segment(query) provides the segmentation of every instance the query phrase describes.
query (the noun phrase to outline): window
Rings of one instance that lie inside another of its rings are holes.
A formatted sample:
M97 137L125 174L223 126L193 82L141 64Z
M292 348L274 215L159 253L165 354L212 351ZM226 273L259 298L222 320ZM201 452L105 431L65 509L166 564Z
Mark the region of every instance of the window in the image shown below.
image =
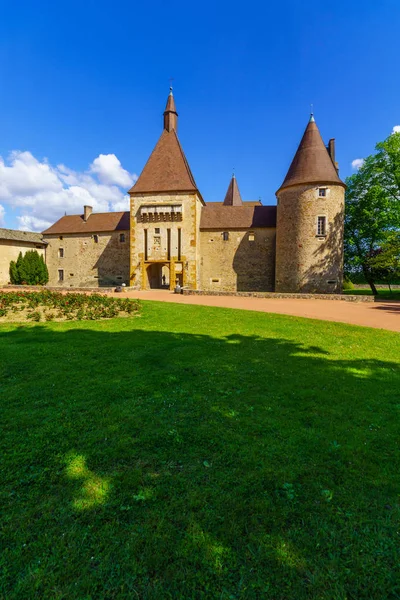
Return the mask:
M171 258L171 229L167 229L167 259L170 260Z
M155 234L160 234L160 228L155 228Z
M327 189L325 188L319 188L318 193L319 191L319 197L326 197L326 195Z
M123 233L121 233L119 237L119 239L120 243L124 243L125 241L125 234Z
M93 237L94 243L98 243L99 239L97 234L94 234Z
M248 238L249 242L254 242L255 240L255 236L253 232L249 232L249 234Z
M63 236L59 236L59 240L63 240Z
M59 248L59 258L63 258L64 256L64 250L63 248Z
M228 241L229 239L229 232L223 232L223 241Z
M60 269L58 271L58 281L60 282L64 281L64 270Z
M317 221L317 235L320 236L325 236L326 234L326 217L324 216L318 216Z
M148 230L146 229L144 229L144 258L146 262L148 259Z

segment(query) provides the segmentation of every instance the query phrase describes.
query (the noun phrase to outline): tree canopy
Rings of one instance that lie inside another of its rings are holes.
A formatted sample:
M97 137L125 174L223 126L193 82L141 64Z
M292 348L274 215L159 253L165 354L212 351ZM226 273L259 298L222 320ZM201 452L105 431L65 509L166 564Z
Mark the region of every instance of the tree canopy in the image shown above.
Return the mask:
M366 158L357 173L346 179L347 188L346 195L345 222L345 268L346 274L350 279L356 274L362 273L375 295L377 291L375 285L378 273L377 264L373 262L378 250L387 242L390 236L400 228L400 133L393 133L384 141L377 144L375 154Z

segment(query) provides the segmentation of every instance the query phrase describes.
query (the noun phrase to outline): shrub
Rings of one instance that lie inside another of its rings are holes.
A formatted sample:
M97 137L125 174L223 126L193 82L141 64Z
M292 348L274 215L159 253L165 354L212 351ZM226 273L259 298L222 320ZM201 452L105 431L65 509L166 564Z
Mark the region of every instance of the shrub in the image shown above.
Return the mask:
M343 290L346 291L350 290L354 290L355 288L354 284L348 279L344 279L343 284Z
M36 250L26 251L24 257L20 251L20 253L16 262L11 261L9 270L10 276L10 280L12 284L41 285L45 285L49 280L48 270L43 258Z
M17 265L15 261L11 261L10 264L9 270L10 282L15 285L17 285L21 282L19 282L19 277Z

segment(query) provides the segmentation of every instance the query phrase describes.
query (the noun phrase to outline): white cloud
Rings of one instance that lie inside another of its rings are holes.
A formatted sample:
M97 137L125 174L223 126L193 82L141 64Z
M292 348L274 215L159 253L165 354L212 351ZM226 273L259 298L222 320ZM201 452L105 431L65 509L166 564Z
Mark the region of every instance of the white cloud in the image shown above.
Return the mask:
M5 218L5 210L3 206L1 204L0 206L0 226L3 226L4 224Z
M351 165L353 169L357 170L362 167L364 163L364 159L360 158L359 158L352 161Z
M397 125L393 127L392 133L400 133L400 125Z
M84 204L90 204L96 213L129 209L129 199L125 191L136 181L137 176L126 171L114 154L107 155L101 154L90 165L88 171L82 172L74 171L64 165L52 166L46 159L39 161L29 152L13 151L5 162L0 156L0 201L20 213L17 217L21 230L30 230L41 231L65 214L82 214ZM0 211L0 221L5 210Z
M100 154L93 162L90 168L91 172L96 174L102 183L110 185L117 185L123 187L128 187L133 185L133 176L124 169L115 154L107 154L109 155Z

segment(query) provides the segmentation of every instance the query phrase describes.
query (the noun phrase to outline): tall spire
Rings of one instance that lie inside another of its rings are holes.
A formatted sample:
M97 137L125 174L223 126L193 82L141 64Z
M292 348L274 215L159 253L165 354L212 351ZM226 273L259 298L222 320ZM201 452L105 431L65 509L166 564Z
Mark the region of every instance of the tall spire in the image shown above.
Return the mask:
M173 89L171 85L164 113L163 112L164 118L164 129L169 132L173 130L177 131L178 114L176 111L175 103L173 93Z
M242 206L243 204L242 200L236 179L234 174L233 174L230 182L228 188L223 204L225 206Z
M345 186L339 177L334 163L323 141L315 121L313 113L312 112L310 118L299 146L279 191L284 188L296 185L309 184L330 183Z

